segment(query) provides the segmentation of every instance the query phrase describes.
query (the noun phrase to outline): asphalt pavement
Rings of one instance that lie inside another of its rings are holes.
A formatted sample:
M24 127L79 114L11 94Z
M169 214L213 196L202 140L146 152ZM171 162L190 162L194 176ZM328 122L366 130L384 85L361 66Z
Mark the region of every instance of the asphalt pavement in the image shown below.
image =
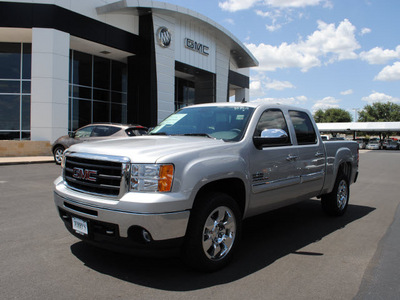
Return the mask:
M0 292L3 299L214 299L399 299L400 271L400 215L398 191L399 187L400 151L362 151L360 159L360 175L357 183L351 186L350 206L342 218L328 218L322 213L319 200L313 199L246 220L244 224L242 244L232 264L220 271L210 274L198 273L187 268L178 257L145 258L111 252L88 246L68 233L59 217L53 202L52 183L61 173L61 168L53 163L15 164L0 165Z

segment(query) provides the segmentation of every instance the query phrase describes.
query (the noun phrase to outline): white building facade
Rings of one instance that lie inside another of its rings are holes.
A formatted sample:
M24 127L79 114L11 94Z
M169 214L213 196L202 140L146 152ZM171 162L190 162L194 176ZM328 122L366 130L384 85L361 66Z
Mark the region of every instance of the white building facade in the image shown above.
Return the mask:
M184 8L161 2L142 0L111 1L103 0L45 0L41 1L0 1L0 140L12 140L53 141L58 137L90 123L105 122L140 124L150 128L181 107L193 104L211 102L241 101L248 98L249 78L249 68L259 65L257 61L245 46L223 27L204 16Z

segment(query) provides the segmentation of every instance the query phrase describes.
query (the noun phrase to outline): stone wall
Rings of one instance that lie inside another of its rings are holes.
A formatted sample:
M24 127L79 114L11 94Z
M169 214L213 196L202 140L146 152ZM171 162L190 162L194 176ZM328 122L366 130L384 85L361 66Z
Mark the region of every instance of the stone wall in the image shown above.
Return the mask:
M14 141L4 140L0 142L0 157L10 157L33 156L43 156L52 155L51 149L51 145L49 141Z

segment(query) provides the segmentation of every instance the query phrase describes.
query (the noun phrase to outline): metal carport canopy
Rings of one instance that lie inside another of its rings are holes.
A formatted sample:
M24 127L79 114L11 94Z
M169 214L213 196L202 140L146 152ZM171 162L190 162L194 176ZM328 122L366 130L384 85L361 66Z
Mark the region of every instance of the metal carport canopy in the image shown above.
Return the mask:
M351 131L374 132L400 132L400 122L346 122L344 123L317 123L317 126L320 132L347 132Z

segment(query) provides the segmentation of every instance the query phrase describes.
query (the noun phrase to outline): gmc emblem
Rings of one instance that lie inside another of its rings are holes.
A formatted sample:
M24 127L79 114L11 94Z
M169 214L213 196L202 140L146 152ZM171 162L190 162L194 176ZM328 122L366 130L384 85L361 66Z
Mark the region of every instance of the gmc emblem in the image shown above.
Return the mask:
M94 182L96 182L96 177L93 177L98 174L97 170L89 170L81 168L74 167L73 169L73 173L72 177L77 179L89 181Z

